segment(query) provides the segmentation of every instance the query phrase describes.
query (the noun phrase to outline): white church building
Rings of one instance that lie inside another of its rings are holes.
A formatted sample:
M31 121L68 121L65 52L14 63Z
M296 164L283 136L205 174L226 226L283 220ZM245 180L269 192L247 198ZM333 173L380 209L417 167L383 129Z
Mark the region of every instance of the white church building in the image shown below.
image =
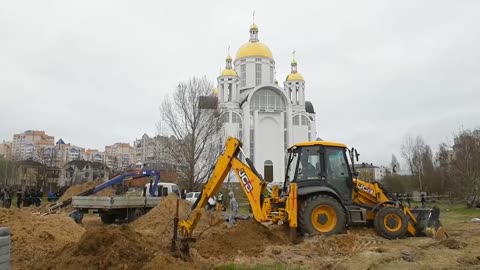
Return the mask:
M315 140L316 136L315 112L312 103L305 100L306 94L306 87L304 77L297 71L297 63L294 58L291 63L291 73L287 75L282 88L276 80L275 60L270 49L264 44L259 41L257 25L253 24L249 29L250 39L238 49L234 61L229 55L226 59L226 66L218 78L218 85L216 90L218 101L218 108L223 126L224 137L233 136L238 138L242 141L245 152L253 162L258 172L264 176L264 180L283 181L285 175L286 149L297 142Z

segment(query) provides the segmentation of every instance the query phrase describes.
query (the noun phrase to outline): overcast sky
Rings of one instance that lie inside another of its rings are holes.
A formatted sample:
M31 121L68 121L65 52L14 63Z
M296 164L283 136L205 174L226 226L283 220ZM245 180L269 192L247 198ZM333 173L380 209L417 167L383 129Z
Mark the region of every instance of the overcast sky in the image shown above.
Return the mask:
M260 40L269 46L276 62L277 78L281 84L290 70L291 52L295 48L299 72L306 79L306 98L313 102L317 115L317 132L322 139L341 141L360 149L361 160L378 164L389 164L392 152L398 154L404 134L421 135L435 149L440 142L451 140L452 133L462 128L480 127L480 1L270 1L64 1L0 1L0 140L12 140L13 134L30 129L44 130L49 134L82 147L103 149L105 145L117 142L130 142L146 133L154 136L159 118L158 106L165 95L171 92L179 81L203 75L215 82L230 45L232 54L249 38L248 30L255 9Z

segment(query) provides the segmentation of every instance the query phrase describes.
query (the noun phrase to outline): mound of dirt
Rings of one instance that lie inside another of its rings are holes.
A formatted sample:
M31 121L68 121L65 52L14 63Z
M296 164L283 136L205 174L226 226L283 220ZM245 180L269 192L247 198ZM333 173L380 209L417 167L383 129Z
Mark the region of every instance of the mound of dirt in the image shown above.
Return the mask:
M61 201L69 199L83 192L95 187L96 186L101 184L105 182L101 179L93 181L84 183L83 184L73 185L67 189L63 195L59 198L59 201ZM95 194L91 195L92 196L114 196L115 194L115 190L111 187L109 187Z
M125 226L110 225L105 227L93 228L85 233L77 243L71 244L59 252L50 260L42 265L41 269L71 269L75 270L92 269L139 269L150 260L150 259L158 248L146 239L140 234Z
M2 209L0 212L0 226L10 227L12 235L11 240L12 240L11 249L12 269L36 269L39 263L52 257L55 252L63 249L66 245L77 242L85 231L82 227L76 224L71 218L61 215L52 215L43 217L38 215L34 215L27 210L21 209Z
M466 247L467 245L466 243L459 241L454 238L448 238L439 242L438 243L438 244L449 248L450 249L460 249Z
M138 219L131 224L132 228L143 233L160 240L167 238L166 240L170 240L172 235L173 225L173 219L175 215L176 209L176 205L178 197L174 194L170 194L170 195L162 199L160 203L143 216ZM179 200L179 214L180 218L185 217L189 211L191 205L183 200Z
M342 254L349 254L353 252L357 249L358 244L358 236L354 234L340 234L328 237L322 236L315 236L307 238L304 241L300 246L303 250L315 251L315 253L319 255Z
M279 236L274 232L263 225L252 220L247 221L240 221L234 226L230 228L224 223L212 229L194 243L192 245L202 257L217 257L230 258L236 254L242 254L252 256L256 256L263 252L266 246L273 244L277 245L286 244L285 238Z

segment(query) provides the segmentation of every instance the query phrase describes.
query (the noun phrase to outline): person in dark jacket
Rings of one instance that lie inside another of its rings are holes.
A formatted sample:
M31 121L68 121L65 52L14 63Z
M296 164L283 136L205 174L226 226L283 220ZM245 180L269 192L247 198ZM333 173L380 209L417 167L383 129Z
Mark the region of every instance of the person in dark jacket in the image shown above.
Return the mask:
M17 196L17 208L20 208L23 201L23 193L21 189L19 189L16 194Z
M425 208L426 206L426 199L424 194L421 195L421 200L422 208Z

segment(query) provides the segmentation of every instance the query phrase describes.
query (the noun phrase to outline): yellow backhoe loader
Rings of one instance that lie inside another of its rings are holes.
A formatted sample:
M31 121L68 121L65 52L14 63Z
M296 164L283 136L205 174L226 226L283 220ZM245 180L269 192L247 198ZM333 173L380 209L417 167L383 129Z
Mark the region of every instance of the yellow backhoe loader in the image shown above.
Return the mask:
M358 173L354 171L353 161L359 157L355 148L349 149L344 144L324 141L314 141L298 143L288 149L288 154L285 181L282 188L275 186L269 191L265 182L242 150L240 141L230 136L225 143L225 151L219 156L210 179L204 186L200 196L192 206L192 210L186 219L178 221L178 228L174 228L174 241L181 240L184 245L190 239L201 214L198 210L204 208L209 198L218 192L228 173L233 169L250 204L254 219L259 222L283 223L289 225L292 238L299 232L304 235L322 234L329 235L345 232L347 226L372 224L378 234L387 239L394 239L406 236L428 236L440 239L448 237L439 220L439 209L409 209L377 182L368 182L357 179ZM245 163L239 158L240 153L244 156ZM177 231L181 238L177 240Z

